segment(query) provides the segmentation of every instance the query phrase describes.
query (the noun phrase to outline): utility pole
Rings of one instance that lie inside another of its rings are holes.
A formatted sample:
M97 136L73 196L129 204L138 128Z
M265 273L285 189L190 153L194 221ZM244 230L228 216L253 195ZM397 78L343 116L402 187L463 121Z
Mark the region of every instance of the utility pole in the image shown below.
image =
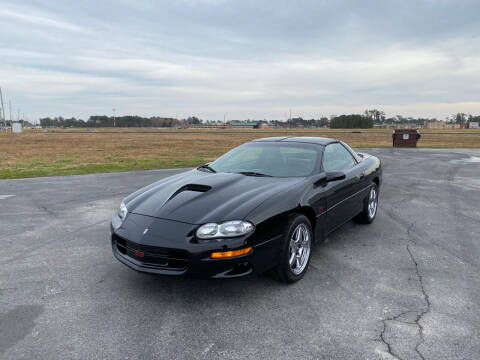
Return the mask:
M3 120L3 125L5 129L5 131L7 131L6 128L5 110L4 108L3 95L1 87L0 88L0 107L1 105L0 112L0 120Z
M11 100L9 100L9 112L10 124L11 130L13 133L13 126L12 115L12 111Z
M113 126L115 127L116 126L115 121L115 113L116 109L114 108L112 109L113 115Z

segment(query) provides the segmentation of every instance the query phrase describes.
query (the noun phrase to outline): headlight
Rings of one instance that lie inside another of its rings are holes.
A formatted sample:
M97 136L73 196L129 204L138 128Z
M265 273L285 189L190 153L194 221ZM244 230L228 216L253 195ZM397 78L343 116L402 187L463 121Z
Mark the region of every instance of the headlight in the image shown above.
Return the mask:
M128 212L127 208L123 202L122 202L119 209L118 214L118 216L123 220L121 221L125 221Z
M196 233L197 237L201 239L208 239L215 238L232 237L244 235L249 233L254 230L254 225L249 222L243 221L229 221L220 224L212 223L208 223L201 226L198 229Z

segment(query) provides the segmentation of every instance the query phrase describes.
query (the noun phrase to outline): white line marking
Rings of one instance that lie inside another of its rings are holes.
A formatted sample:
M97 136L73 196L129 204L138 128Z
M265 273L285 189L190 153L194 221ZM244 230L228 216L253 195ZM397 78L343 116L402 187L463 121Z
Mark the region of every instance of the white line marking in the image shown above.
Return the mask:
M2 200L6 199L10 197L14 197L16 195L0 195L0 200Z

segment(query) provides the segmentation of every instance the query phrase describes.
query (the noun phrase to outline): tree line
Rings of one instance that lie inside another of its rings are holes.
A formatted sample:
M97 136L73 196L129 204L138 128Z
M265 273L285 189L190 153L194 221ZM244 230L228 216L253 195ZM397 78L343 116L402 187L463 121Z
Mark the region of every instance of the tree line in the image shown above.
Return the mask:
M337 116L333 115L328 118L323 116L318 119L304 119L300 117L291 118L286 121L276 120L266 120L254 121L258 123L265 123L271 126L280 127L295 127L318 128L322 127L339 128L371 128L375 125L399 125L404 124L414 126L422 126L428 121L439 121L435 118L421 118L405 117L398 115L387 118L383 111L375 109L368 109L362 114L345 114ZM192 125L221 125L224 121L216 120L203 120L195 116L191 116L185 119L179 119L168 117L162 117L120 116L116 117L101 115L95 115L86 120L78 119L74 117L70 118L56 117L52 118L48 117L40 119L40 126L44 128L51 127L78 128L90 128L99 127L103 128L114 127L178 127ZM470 121L476 121L480 122L480 115L475 115L463 113L458 113L444 119L447 122L452 123L463 124ZM244 120L243 122L252 122L252 120Z
M52 118L48 117L40 119L40 126L45 127L87 128L96 127L108 128L109 127L176 127L181 125L181 121L177 119L164 117L151 117L149 118L137 116L121 116L117 117L101 115L90 116L87 121L82 119L57 117Z
M352 114L350 115L342 115L332 118L330 122L330 128L372 128L374 123L373 118L358 114Z

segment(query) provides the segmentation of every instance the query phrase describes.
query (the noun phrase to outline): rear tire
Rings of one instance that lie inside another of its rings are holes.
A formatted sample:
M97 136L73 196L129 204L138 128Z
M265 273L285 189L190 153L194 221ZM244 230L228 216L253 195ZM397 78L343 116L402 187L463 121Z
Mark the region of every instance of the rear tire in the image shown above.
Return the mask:
M285 230L280 247L279 262L277 266L274 270L277 279L286 283L292 283L301 279L307 271L310 260L313 241L313 234L311 225L309 220L306 216L299 214L293 214L290 218Z
M376 183L372 183L368 196L364 199L362 212L354 219L358 222L365 224L369 224L373 222L376 216L377 211L378 207L378 188Z

